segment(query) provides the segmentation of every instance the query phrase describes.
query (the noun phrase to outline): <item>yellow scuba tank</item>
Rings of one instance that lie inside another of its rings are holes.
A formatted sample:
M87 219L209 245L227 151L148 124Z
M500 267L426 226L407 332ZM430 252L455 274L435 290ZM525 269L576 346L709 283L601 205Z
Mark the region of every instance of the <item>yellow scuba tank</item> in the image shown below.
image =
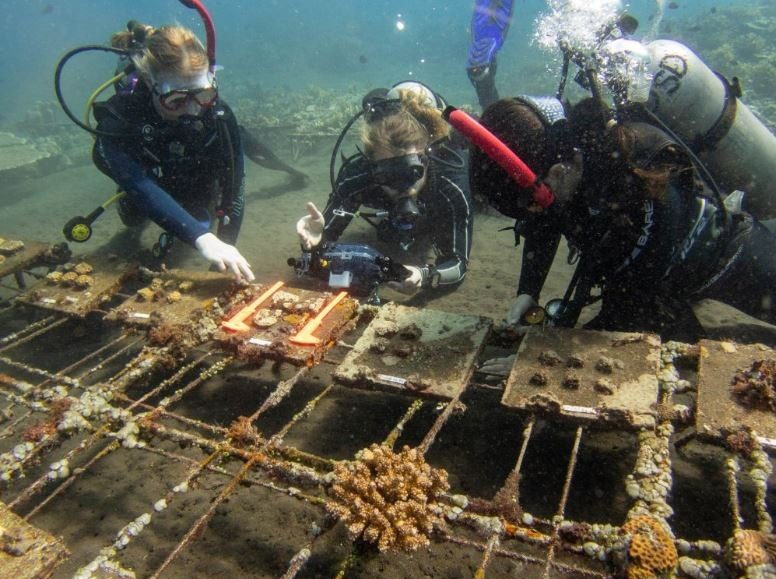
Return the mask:
M743 190L746 194L744 208L756 218L762 220L776 218L776 137L738 97L740 93L736 80L732 85L713 71L687 46L673 40L656 40L645 45L650 57L646 65L651 77L651 85L645 106L692 149L704 163L723 191Z

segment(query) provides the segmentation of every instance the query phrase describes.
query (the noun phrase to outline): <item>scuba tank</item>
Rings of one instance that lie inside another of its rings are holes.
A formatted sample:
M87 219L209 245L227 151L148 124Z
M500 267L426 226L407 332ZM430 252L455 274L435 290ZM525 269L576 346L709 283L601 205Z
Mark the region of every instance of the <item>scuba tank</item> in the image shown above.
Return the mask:
M687 46L673 40L656 40L646 45L650 58L647 66L652 78L649 97L644 106L689 146L703 162L723 191L742 190L746 192L745 209L759 220L776 218L776 192L772 189L776 181L776 138L745 104L739 100L740 92L736 78L732 84L713 71Z

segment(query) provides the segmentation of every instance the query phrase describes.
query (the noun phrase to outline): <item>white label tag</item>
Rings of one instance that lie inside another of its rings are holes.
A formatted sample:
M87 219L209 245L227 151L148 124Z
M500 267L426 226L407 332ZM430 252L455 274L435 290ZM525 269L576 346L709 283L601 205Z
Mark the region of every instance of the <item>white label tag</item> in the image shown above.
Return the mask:
M393 383L402 386L406 385L406 379L394 376L382 374L377 375L378 380L385 382Z
M266 347L272 345L272 342L267 340L254 337L249 339L248 342L249 343L253 345Z
M57 303L55 299L51 298L42 298L41 301L42 302L46 304L55 304Z
M148 319L150 318L150 314L146 313L138 312L133 312L132 315L133 318L144 319Z
M596 416L597 412L594 408L588 407L579 406L571 405L561 405L561 411L570 413L587 415Z

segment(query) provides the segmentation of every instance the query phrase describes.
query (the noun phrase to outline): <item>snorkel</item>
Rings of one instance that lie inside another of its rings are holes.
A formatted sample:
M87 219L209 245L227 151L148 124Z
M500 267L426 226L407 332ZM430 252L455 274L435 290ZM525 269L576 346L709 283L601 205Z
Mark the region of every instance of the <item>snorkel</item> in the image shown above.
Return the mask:
M546 184L542 182L532 170L505 144L479 122L462 110L449 106L443 111L443 117L456 129L506 171L520 187L531 190L533 201L545 210L555 202L555 196Z
M195 9L198 13L201 19L206 32L207 51L209 64L210 73L215 73L216 63L216 35L214 23L210 14L200 0L179 0L184 6L191 9Z

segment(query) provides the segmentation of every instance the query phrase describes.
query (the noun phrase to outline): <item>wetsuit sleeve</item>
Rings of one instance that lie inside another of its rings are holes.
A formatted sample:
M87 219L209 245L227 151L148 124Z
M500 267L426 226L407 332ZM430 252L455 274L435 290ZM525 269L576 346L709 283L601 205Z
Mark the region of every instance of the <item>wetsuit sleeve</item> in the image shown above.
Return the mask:
M322 213L325 221L323 236L324 241L336 241L341 235L352 220L352 216L361 206L363 195L372 185L371 176L366 159L360 155L350 159L342 166L336 179L334 188ZM340 211L345 214L336 214Z
M221 143L224 150L224 161L220 180L223 192L221 208L228 220L223 218L219 219L218 236L224 242L232 245L236 243L243 220L245 207L244 186L245 173L244 168L244 153L241 132L234 115L228 105L221 103L226 112L225 119L217 121L222 124L220 130L222 131L221 138L227 142Z
M438 189L433 196L434 201L432 218L434 246L439 255L431 272L432 276L437 278L439 286L455 284L461 282L466 274L472 244L473 226L473 208L469 191L468 175L465 170L446 171L437 178Z
M554 220L548 217L542 218L528 218L522 231L525 237L523 248L521 271L516 295L527 294L538 301L542 289L552 265L561 237L560 230Z
M105 137L97 137L93 152L93 157L98 167L115 181L137 206L142 208L146 215L158 225L182 240L192 244L199 236L208 232L207 227L195 219L147 174L145 168L127 153L123 149L120 144L113 139Z

